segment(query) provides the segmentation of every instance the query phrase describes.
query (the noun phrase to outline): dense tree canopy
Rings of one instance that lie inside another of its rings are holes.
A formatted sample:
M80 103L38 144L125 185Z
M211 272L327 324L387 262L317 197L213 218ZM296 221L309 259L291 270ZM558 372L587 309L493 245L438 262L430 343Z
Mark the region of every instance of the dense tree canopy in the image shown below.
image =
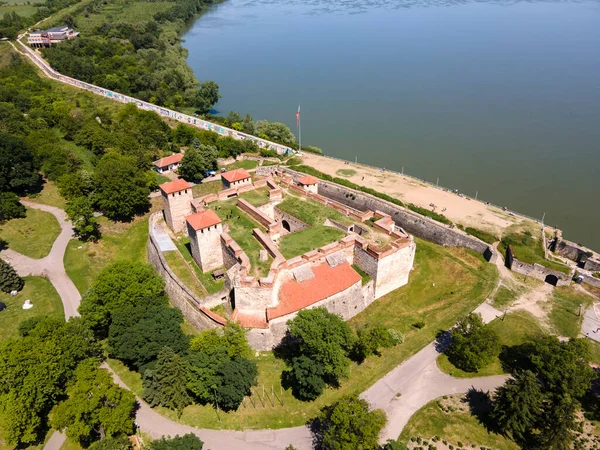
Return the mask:
M100 349L94 341L91 331L84 325L82 319L72 319L66 323L60 319L48 318L39 322L27 336L2 342L0 346L0 409L6 441L12 445L37 443L44 432L48 413L65 391L66 386L79 362L87 358L100 356Z
M500 352L500 343L498 335L490 328L484 325L480 314L471 314L459 321L455 328L451 329L451 343L447 353L449 360L457 367L468 372L475 372L489 364Z
M203 446L203 442L195 435L190 433L182 436L176 436L172 438L166 438L164 437L159 440L153 441L150 445L151 450L202 450Z
M137 264L121 261L105 267L100 273L94 282L91 288L82 300L79 311L85 321L99 337L106 337L112 319L112 315L122 310L127 306L161 304L167 303L163 289L164 281L160 278L151 265L147 264Z
M134 415L136 400L134 394L121 388L112 381L112 377L106 370L97 368L99 361L91 359L80 364L75 371L73 383L67 388L68 399L60 403L53 408L51 422L53 427L60 430L66 429L67 436L85 446L105 436L112 437L131 434L133 430Z
M0 132L0 192L10 192L23 193L37 187L40 182L40 177L37 171L38 169L32 150L23 140L6 133Z
M92 201L87 197L76 197L69 202L66 209L69 218L72 222L75 233L82 241L96 241L100 236L100 228L96 218L94 216L94 211L92 205Z
M0 289L2 292L9 293L12 291L19 291L23 289L24 283L23 279L19 276L11 265L2 259L0 259Z
M344 397L333 405L324 408L317 419L318 425L318 433L323 450L379 450L378 440L380 432L386 422L385 413L381 410L369 411L369 406L367 402L355 395Z
M197 139L194 139L191 146L185 153L181 162L178 172L180 176L189 181L200 181L205 177L207 172L217 168L217 161L218 153L217 148L211 145L203 144Z
M26 211L24 206L20 202L19 197L15 194L11 192L0 192L0 222L15 218L21 218L26 217Z

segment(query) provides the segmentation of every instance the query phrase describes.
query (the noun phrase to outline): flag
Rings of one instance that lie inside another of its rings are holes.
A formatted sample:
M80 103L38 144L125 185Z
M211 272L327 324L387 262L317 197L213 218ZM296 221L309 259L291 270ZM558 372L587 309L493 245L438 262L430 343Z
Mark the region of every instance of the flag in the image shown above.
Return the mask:
M299 128L300 118L300 106L299 104L298 109L296 115L297 124L297 128Z

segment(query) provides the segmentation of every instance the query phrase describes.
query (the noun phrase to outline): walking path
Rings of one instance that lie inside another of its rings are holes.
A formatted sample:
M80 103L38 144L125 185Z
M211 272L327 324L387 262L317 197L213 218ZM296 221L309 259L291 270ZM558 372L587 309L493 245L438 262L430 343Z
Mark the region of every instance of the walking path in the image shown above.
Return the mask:
M61 232L55 241L49 254L41 259L33 259L9 249L3 250L0 254L3 258L12 265L20 276L42 276L48 278L60 296L62 301L66 319L79 315L77 310L81 300L81 295L65 271L63 261L66 248L73 235L72 223L68 219L64 211L55 207L21 200L21 203L27 207L45 211L55 216L61 228Z
M507 376L499 376L464 379L453 378L441 372L435 363L440 351L435 341L398 366L360 395L374 408L383 409L387 414L388 422L380 437L382 443L389 439L396 439L412 415L432 399L448 394L465 393L471 389L492 390L504 382ZM161 416L142 400L138 399L140 406L136 415L136 422L142 431L155 438L193 433L205 442L207 448L223 450L251 450L284 449L291 443L299 450L309 450L313 448L313 435L307 426L272 430L257 430L241 431L200 429L178 423ZM67 319L76 316L81 297L75 286L65 272L63 260L67 245L72 236L72 225L68 220L65 212L55 207L23 201L24 206L49 212L56 217L61 227L61 232L54 243L49 255L39 260L29 258L9 249L2 252L1 256L12 264L20 275L38 275L48 277L61 297ZM59 450L67 438L63 433L55 432L45 446L43 450ZM483 317L486 322L492 320L499 311L494 312L492 307ZM113 371L114 380L123 387L127 387ZM112 372L108 365L104 364L105 368Z

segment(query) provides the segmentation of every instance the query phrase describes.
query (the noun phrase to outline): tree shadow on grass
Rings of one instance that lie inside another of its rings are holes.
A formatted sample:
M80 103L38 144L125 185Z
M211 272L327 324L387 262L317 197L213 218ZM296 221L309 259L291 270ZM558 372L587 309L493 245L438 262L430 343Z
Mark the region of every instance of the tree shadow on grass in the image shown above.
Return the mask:
M452 338L450 332L446 330L439 330L436 335L436 340L434 344L435 348L438 353L444 353L450 346Z
M489 432L498 433L498 430L491 417L492 406L491 393L473 388L471 388L467 393L464 401L468 403L470 412L486 429Z

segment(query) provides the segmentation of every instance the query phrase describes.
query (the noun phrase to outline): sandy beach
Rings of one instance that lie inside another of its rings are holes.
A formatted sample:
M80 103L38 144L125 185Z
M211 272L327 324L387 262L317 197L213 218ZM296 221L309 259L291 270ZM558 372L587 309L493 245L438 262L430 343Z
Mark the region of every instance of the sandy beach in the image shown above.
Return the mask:
M397 198L404 202L411 203L421 207L433 210L431 204L435 205L435 211L443 214L455 223L488 231L500 236L507 227L525 222L532 226L533 221L510 213L501 209L467 197L462 197L452 192L428 184L412 178L351 162L347 164L342 161L307 153L303 153L302 158L304 163L332 176L345 178L354 183L368 187Z

